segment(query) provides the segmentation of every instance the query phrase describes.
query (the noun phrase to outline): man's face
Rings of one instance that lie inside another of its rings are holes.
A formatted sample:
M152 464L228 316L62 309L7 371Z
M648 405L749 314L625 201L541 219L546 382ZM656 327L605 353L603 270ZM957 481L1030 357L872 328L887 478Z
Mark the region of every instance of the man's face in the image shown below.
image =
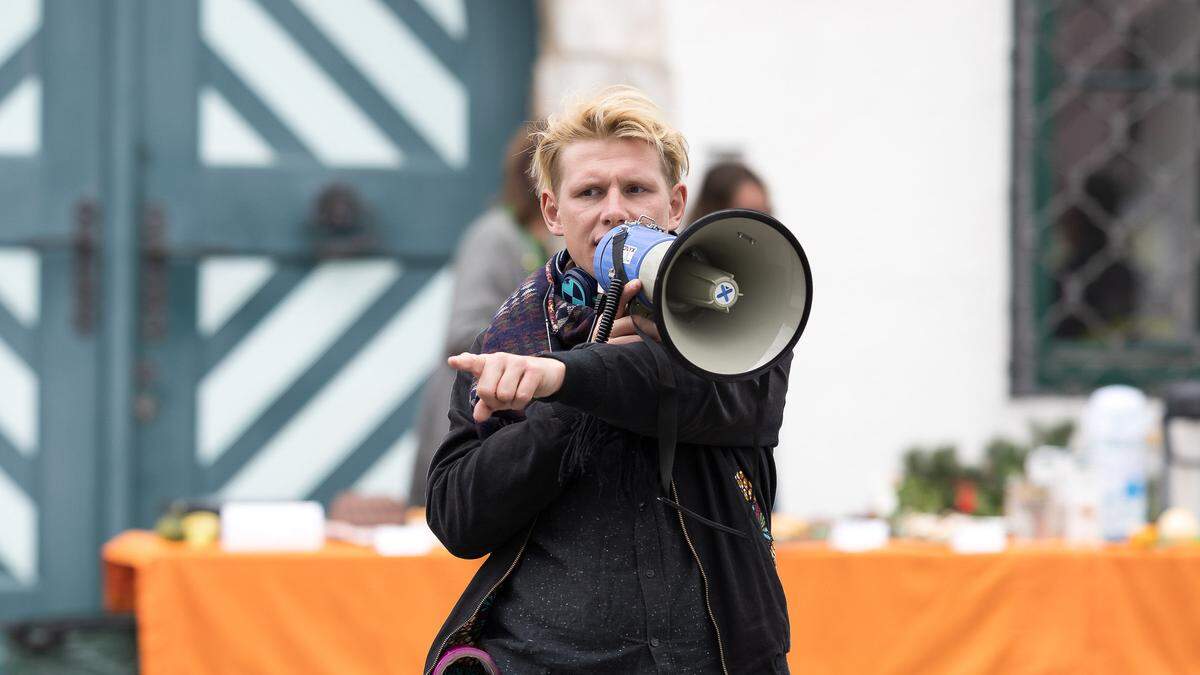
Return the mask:
M642 140L612 138L601 140L585 140L572 142L563 149L558 158L558 185L554 192L542 191L541 206L547 226L552 233L564 237L566 247L575 263L594 277L593 258L597 244L608 231L626 220L635 220L643 214L665 229L674 230L680 225L686 201L686 185L668 185L660 164L659 155L653 146Z

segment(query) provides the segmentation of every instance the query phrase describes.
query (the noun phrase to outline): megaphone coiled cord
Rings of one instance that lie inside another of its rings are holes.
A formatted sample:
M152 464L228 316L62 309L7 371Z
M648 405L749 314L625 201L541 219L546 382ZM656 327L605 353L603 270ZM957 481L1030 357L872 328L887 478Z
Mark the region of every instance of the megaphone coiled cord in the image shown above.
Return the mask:
M625 282L615 275L610 281L603 298L596 336L594 341L600 343L607 342L613 325Z

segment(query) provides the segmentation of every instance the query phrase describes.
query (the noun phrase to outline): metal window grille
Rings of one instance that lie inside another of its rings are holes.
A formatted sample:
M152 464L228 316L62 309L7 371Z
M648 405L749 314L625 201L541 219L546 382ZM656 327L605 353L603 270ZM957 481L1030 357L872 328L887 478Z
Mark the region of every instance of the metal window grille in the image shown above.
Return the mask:
M1166 381L1200 376L1200 219L1198 215L1200 118L1200 4L1192 0L1015 0L1013 280L1014 284L1013 387L1016 393L1081 392L1106 383L1127 382L1153 390Z

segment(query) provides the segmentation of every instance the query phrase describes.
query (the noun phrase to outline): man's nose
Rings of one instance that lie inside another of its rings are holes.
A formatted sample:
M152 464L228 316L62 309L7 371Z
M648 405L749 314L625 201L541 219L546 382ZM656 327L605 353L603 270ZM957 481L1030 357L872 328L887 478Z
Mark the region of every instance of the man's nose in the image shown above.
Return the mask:
M610 191L606 197L602 214L602 223L605 227L612 228L632 218L624 195L620 190L615 189Z

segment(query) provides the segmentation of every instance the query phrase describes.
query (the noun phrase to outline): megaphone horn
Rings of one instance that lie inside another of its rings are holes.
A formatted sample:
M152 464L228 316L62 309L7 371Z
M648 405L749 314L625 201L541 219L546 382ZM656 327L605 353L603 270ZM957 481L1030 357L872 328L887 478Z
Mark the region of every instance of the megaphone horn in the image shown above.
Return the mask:
M696 221L677 236L639 221L624 223L606 234L596 249L593 269L606 280L615 274L613 243L618 236L622 238L621 262L629 279L640 278L644 288L637 299L655 322L666 350L697 374L716 380L731 380L753 377L772 367L792 349L806 326L812 303L812 275L806 254L792 233L772 216L745 208L714 212Z

